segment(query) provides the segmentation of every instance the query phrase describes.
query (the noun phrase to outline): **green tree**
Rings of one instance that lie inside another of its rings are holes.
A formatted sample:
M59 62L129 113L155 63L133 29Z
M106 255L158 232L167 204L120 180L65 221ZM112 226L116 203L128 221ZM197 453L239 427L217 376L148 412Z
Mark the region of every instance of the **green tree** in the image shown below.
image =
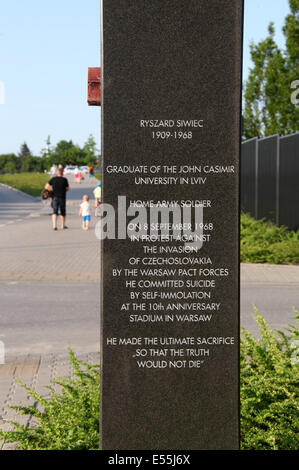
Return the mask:
M11 160L6 162L3 168L3 174L11 174L15 173L16 169L16 167L15 163Z
M0 172L1 174L10 173L14 173L18 171L19 170L19 166L20 160L15 154L2 154L4 155L0 155Z
M34 171L35 168L34 161L33 157L31 155L27 155L27 156L22 157L21 163L20 172L30 172Z
M50 136L48 136L45 142L45 149L44 147L41 151L41 154L42 158L47 158L51 156L53 152L53 148L51 144L51 140Z
M84 156L82 151L79 146L74 144L72 141L61 140L57 144L53 152L50 157L50 162L56 164L60 164L64 166L69 165L80 165L84 163L80 163L82 162Z
M48 169L48 167L47 163L44 158L38 157L33 157L34 169L34 171L39 172L43 172Z
M20 150L18 154L19 160L19 162L18 167L20 172L30 172L34 170L34 165L32 161L32 154L26 142L25 142L21 145Z
M20 150L18 155L20 158L25 157L33 155L32 154L26 142L25 142L21 145Z
M96 144L95 140L92 134L90 134L87 140L82 149L86 156L88 156L95 157L98 151L97 152Z
M92 134L90 134L87 140L82 149L82 150L84 154L84 164L89 166L90 165L96 166L98 162L98 149L97 149L95 140Z
M251 44L250 49L253 66L250 71L248 79L245 85L244 98L244 109L243 134L246 139L257 136L265 136L277 133L286 134L299 131L299 108L291 101L292 83L299 78L299 0L289 0L290 14L286 17L283 29L286 40L285 52L280 50L274 40L275 32L273 22L269 25L267 38L257 44Z
M63 166L70 165L91 165L95 166L97 161L97 157L96 152L97 152L95 140L91 134L87 141L81 149L79 145L74 144L72 140L68 141L64 140L59 141L53 151L52 150L49 158L45 158L45 154L42 160L46 160L45 167L47 168L53 164L62 164Z

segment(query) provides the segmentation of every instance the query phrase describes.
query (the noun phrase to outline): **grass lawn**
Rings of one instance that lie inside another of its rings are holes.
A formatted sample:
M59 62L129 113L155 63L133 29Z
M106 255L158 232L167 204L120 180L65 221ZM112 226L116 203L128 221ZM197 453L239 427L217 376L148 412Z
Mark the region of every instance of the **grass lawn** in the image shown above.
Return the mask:
M47 181L49 181L50 177L48 174L42 173L18 173L14 174L10 174L0 175L0 183L3 183L13 187L24 192L33 196L40 196L41 192L45 185Z

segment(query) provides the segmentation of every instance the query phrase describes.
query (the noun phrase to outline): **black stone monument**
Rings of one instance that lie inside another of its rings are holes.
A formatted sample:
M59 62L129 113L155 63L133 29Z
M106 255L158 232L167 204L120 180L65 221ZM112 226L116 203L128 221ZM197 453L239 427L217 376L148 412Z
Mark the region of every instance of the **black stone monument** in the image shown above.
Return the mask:
M102 0L102 88L103 213L102 228L97 225L97 233L105 232L102 249L101 363L101 450L237 450L239 446L239 174L242 28L243 8L242 0Z

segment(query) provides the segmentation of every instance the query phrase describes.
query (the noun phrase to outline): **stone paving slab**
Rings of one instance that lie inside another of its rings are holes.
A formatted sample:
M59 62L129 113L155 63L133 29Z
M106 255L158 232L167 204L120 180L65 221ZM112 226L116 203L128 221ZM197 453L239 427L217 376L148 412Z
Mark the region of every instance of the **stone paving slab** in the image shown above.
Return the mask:
M99 282L100 263L99 259L100 251L100 241L95 237L94 227L97 220L93 216L89 232L82 231L80 218L77 214L78 208L73 207L67 218L68 230L60 230L58 220L58 232L52 231L51 217L40 217L28 218L19 222L18 221L0 228L1 243L0 250L0 280L66 280L70 282L83 281Z
M253 264L241 263L241 284L255 284L262 285L260 284L270 285L299 285L299 266L289 265L281 265L259 264Z
M23 357L11 358L4 364L0 364L0 377L23 376L31 376L35 375L39 367L40 363L40 358L34 357L27 356Z

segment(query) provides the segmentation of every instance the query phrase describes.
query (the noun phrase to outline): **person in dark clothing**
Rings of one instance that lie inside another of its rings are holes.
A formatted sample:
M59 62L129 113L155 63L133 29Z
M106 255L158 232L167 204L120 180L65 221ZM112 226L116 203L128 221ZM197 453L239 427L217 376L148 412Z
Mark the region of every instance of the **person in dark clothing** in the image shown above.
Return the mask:
M89 166L88 171L88 173L90 181L92 180L94 172L94 168L91 166Z
M53 213L52 218L53 230L57 230L57 217L60 210L61 228L66 229L65 223L66 215L66 194L69 189L69 184L67 179L63 175L63 170L59 168L57 171L57 176L51 178L49 182L46 184L45 189L50 190L52 187L53 195Z

